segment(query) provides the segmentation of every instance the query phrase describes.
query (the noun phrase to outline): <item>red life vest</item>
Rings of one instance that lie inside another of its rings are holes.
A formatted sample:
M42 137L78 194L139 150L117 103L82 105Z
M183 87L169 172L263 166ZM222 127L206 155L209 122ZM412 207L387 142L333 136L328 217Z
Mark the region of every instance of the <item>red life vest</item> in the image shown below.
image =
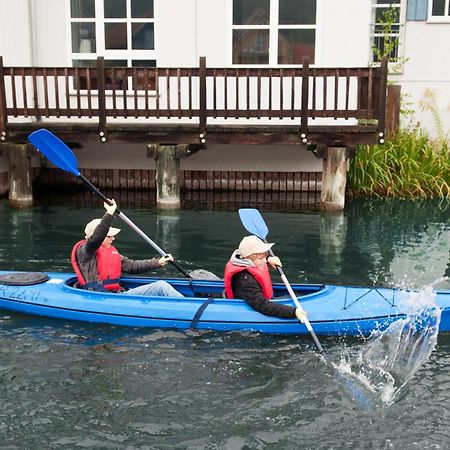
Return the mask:
M262 268L241 266L233 264L231 260L226 264L224 275L225 292L226 298L235 298L232 289L232 277L237 273L246 270L253 276L261 286L263 293L264 297L269 301L273 296L273 289L269 271L267 264L265 264Z
M78 265L76 254L79 247L87 241L85 240L81 240L74 245L71 254L71 259L72 265L77 276L80 287L85 288L89 285L93 286L97 285L101 288L116 292L121 289L119 282L121 271L121 258L119 253L115 247L108 247L101 245L96 252L96 257L98 276L99 282L87 283Z

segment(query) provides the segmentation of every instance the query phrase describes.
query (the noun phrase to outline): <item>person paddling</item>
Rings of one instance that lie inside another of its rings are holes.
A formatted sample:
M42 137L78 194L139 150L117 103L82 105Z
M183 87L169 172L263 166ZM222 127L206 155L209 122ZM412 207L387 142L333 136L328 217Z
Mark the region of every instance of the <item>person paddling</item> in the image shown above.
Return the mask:
M282 266L280 259L275 256L268 257L268 251L274 244L264 242L256 236L253 235L244 237L226 265L224 273L225 293L226 298L241 298L245 300L249 306L262 314L284 318L296 318L303 323L307 316L306 312L301 308L276 303L269 300L273 298L273 289L268 266L269 265L274 268Z
M71 255L71 261L78 280L77 287L88 290L117 292L134 295L184 297L166 281L161 280L126 290L120 285L120 278L122 271L135 274L162 267L174 258L169 254L158 258L139 260L132 260L120 254L112 244L120 230L111 226L117 206L115 200L110 200L111 206L104 202L105 213L102 219L94 219L85 226L85 238L74 245Z

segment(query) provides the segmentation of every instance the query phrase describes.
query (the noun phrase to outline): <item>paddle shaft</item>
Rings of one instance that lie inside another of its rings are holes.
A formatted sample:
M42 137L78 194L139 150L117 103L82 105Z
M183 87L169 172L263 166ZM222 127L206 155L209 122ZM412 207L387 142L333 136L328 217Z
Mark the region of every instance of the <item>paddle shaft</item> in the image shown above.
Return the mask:
M121 219L150 245L162 256L166 256L168 254L162 249L152 240L133 222L122 212L117 208L116 213ZM86 186L95 194L99 197L110 206L113 203L96 187L87 179L80 173L78 176L85 186ZM190 279L192 278L189 274L174 261L169 261L176 269L186 277Z
M295 304L297 308L301 308L300 303L291 286L288 280L281 267L275 266L287 290ZM314 342L320 354L324 351L324 350L319 341L307 317L304 319L304 323L313 339ZM275 256L273 251L269 248L269 256ZM263 241L267 243L266 239Z

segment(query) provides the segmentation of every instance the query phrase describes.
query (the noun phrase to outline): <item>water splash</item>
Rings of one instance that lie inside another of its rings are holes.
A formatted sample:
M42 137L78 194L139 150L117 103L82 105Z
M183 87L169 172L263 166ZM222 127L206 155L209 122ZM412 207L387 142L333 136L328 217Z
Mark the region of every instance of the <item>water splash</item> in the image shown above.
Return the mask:
M429 358L436 345L441 314L441 310L436 304L433 286L443 280L440 279L418 291L403 291L399 305L399 309L405 314L405 318L393 322L386 330L375 332L366 340L356 354L351 355L347 347L341 355L341 362L335 366L340 372L355 379L385 405L390 405L399 399L404 387Z

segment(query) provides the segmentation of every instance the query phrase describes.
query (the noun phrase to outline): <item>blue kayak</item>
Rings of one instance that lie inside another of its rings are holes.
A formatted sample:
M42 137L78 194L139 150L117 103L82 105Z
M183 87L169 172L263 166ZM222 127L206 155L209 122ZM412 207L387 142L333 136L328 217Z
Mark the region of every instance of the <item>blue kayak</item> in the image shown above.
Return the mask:
M223 331L246 330L262 333L308 335L307 327L295 319L284 319L262 315L252 309L241 299L222 299L223 281L199 280L192 281L176 278L165 278L169 283L186 297L182 298L133 296L106 292L94 292L73 288L76 278L73 273L0 272L0 309L52 318L135 327L168 328L185 329L192 328ZM319 335L369 335L372 331L385 329L394 321L407 316L401 305L404 292L399 289L305 284L292 284L292 288L306 311L314 331ZM439 332L450 332L450 291L437 291L435 300L442 311ZM274 284L274 301L294 306L283 284ZM122 277L121 284L129 288L161 279L162 278Z

